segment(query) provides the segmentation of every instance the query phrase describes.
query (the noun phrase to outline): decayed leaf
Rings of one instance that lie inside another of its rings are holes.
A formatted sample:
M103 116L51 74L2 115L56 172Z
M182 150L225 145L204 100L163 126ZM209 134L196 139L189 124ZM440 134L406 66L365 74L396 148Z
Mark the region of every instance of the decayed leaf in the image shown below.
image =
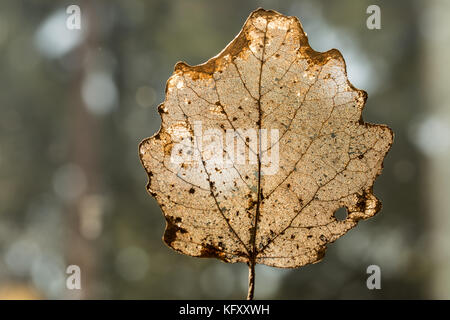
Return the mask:
M382 162L393 141L393 134L387 126L364 123L360 116L367 97L365 92L355 88L347 81L345 61L336 49L321 54L312 50L300 23L295 17L288 17L276 12L259 9L250 15L240 33L220 54L201 65L192 66L179 62L167 83L165 102L159 106L162 122L159 132L140 144L140 157L149 176L148 191L158 200L167 222L163 241L178 252L197 257L215 257L227 262L245 262L251 265L257 263L286 268L298 267L319 261L323 256L327 244L334 241L356 225L358 220L369 218L379 211L381 204L373 194L372 186L376 177L382 171ZM333 215L341 206L346 208L349 216L341 222Z

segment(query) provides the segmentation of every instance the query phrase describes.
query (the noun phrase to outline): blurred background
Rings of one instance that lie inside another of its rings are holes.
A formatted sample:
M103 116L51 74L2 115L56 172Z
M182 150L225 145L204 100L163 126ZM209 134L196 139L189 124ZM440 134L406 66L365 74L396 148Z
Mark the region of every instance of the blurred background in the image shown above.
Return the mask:
M228 265L214 259L201 259L180 255L166 247L161 239L166 222L156 202L145 190L147 176L139 161L137 143L156 132L161 124L156 105L163 101L165 84L178 60L197 65L217 54L239 31L250 12L259 6L299 17L315 51L339 48L347 63L350 81L358 88L367 90L369 97L363 117L367 122L388 124L395 132L395 142L385 161L385 170L375 183L375 193L383 202L383 210L372 219L363 222L329 247L324 260L318 264L290 270L257 266L256 297L260 299L350 299L450 298L450 89L450 1L317 1L165 0L137 1L64 1L2 0L0 7L0 299L90 299L214 299L245 298L247 290L247 266L242 264ZM81 267L82 290L67 290L66 285L66 267L72 263ZM66 29L67 8L71 3L81 7L81 30ZM368 30L366 7L375 3L381 7L381 30ZM366 267L373 264L381 267L381 290L368 290Z

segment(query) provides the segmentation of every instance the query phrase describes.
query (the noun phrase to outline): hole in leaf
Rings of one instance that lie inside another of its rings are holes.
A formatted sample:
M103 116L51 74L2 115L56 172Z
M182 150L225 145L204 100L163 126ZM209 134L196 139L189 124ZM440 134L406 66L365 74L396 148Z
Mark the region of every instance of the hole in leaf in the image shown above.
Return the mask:
M334 214L335 218L339 221L343 221L347 219L348 214L346 208L342 207L341 206Z

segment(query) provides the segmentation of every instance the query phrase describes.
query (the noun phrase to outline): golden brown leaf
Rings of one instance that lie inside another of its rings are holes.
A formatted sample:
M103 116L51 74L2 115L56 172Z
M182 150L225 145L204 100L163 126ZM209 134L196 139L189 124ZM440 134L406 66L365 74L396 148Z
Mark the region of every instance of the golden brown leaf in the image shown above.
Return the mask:
M356 225L359 220L369 218L379 211L381 204L373 194L372 187L375 179L382 169L382 162L393 141L393 134L387 126L364 123L360 116L367 97L365 92L354 88L347 79L345 61L336 49L323 53L312 50L298 19L275 12L258 9L250 15L238 36L219 54L202 65L192 66L179 62L167 83L165 102L159 106L162 122L159 132L140 144L140 157L149 176L148 191L158 200L167 222L164 239L167 245L181 253L199 257L215 257L227 262L243 262L253 265L257 263L278 267L293 268L316 262L323 257L327 244L334 241ZM343 206L348 212L347 219L340 221L333 214Z

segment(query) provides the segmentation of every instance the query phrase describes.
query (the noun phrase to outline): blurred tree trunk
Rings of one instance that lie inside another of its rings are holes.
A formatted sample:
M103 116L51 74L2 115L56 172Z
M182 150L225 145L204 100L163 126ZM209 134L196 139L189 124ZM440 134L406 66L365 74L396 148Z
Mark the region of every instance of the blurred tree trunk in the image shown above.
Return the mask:
M433 260L431 292L432 298L443 299L450 299L450 197L448 193L450 189L450 153L447 147L447 151L436 153L430 156L427 175L427 186L423 189L428 191L429 209L432 217L431 234L432 254ZM450 2L435 0L426 2L425 19L422 23L425 33L424 37L425 53L426 91L428 103L430 107L429 114L447 125L450 118L450 92L448 88L450 81L450 72L448 68L450 64L450 56L448 52L448 45L450 37L450 21L448 17L450 10ZM448 140L448 136L434 138Z
M81 270L81 290L75 290L69 291L68 298L83 299L91 299L97 297L95 293L95 281L98 263L95 240L88 239L83 233L82 226L82 219L83 201L90 195L98 195L100 186L98 170L99 170L99 141L98 136L99 120L88 110L82 97L82 87L84 79L89 70L88 57L91 52L98 48L95 24L96 19L94 10L88 0L81 3L82 24L85 34L84 42L77 52L79 66L71 86L72 93L68 102L69 108L69 162L79 166L82 170L86 178L86 187L81 195L67 206L67 221L68 235L66 241L66 260L68 265L74 264L79 266Z

